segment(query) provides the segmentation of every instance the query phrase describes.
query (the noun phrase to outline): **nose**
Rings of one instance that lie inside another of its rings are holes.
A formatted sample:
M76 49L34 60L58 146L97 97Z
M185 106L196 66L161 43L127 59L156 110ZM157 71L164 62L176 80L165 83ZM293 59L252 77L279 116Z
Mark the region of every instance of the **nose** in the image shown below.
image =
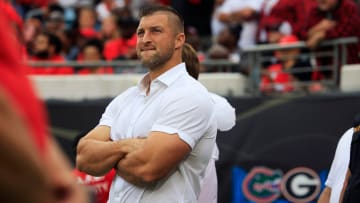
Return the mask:
M142 39L141 39L143 43L146 43L151 41L151 37L150 32L146 31L143 33Z

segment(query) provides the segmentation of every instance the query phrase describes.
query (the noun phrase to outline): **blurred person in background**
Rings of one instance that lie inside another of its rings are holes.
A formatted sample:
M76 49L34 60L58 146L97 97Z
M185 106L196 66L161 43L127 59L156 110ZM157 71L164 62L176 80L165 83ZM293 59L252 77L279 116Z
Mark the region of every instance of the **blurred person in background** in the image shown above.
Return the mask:
M101 26L100 35L102 40L106 41L116 39L120 37L121 35L120 30L117 24L117 15L112 12L112 14L101 21Z
M55 33L62 31L62 33L65 29L64 14L64 10L59 4L55 3L50 3L46 8L43 15L44 19L44 31Z
M88 198L85 192L76 182L71 172L70 164L54 139L48 133L48 127L47 118L44 105L36 96L32 86L27 76L27 68L21 59L23 57L17 48L20 42L18 39L13 37L14 33L10 26L11 22L6 17L2 11L0 14L0 27L5 30L0 33L0 38L2 41L2 48L0 52L0 123L1 155L0 186L1 190L0 195L0 202L25 202L48 203L88 203Z
M77 11L78 15L77 16L77 26L76 26L79 32L79 34L87 38L92 38L99 37L97 17L96 11L92 8L94 7L86 6L81 6L83 7L79 7Z
M137 41L136 32L136 28L138 21L132 17L131 9L127 8L118 9L114 10L112 15L110 19L108 19L112 33L111 37L105 41L104 50L104 56L106 60L118 60L135 59L137 58L136 53L136 39Z
M216 144L212 152L212 157L206 169L204 177L202 181L200 193L198 203L217 203L217 196L218 192L217 185L217 177L215 163L219 158L219 150ZM228 131L232 129L235 125L236 121L236 117L235 110L227 100L223 97L214 93L210 93L215 107L215 114L217 125L218 130L223 131ZM200 62L197 56L195 49L189 44L185 43L183 47L182 54L182 59L185 63L187 72L194 78L198 80L199 75L200 71Z
M66 58L69 60L77 60L79 56L80 49L88 39L96 38L100 38L100 33L98 30L98 23L97 16L93 7L89 6L80 6L76 8L76 19L72 25L71 29L67 30L67 37L70 42L71 46L66 54Z
M237 44L238 41L240 37L240 34L241 26L237 25L228 25L230 26L225 26L224 28L219 34L216 38L215 41L212 46L208 49L207 54L207 58L212 59L226 59L233 63L239 64L240 62L240 50ZM226 65L228 66L220 67L216 67L214 68L218 70L216 71L233 72L246 72L246 70L242 70L239 66L239 65L232 66Z
M99 19L101 21L112 14L110 13L115 9L122 8L126 5L125 4L124 0L101 0L96 6L96 12Z
M61 53L66 57L72 45L70 44L72 41L68 36L68 31L66 27L64 16L64 8L59 5L61 4L55 3L51 3L45 10L44 15L44 19L42 31L51 33L55 35L60 39L62 48Z
M283 49L275 51L275 56L278 61L263 70L263 75L261 79L260 88L263 93L268 93L277 92L282 93L291 92L296 90L300 90L304 89L302 85L297 86L296 82L310 82L312 78L312 69L309 58L305 57L300 57L301 52L301 48L291 48L287 49ZM296 44L300 40L294 35L290 35L284 36L279 40L279 45L285 45Z
M257 16L260 10L263 0L225 0L221 5L217 7L213 17L213 25L216 25L216 27L213 27L213 33L215 33L215 38L220 32L220 31L224 29L225 25L241 25L242 27L238 44L239 48L242 49L247 46L255 45L255 37L257 26Z
M86 63L93 62L99 62L103 60L104 60L104 58L102 54L103 52L103 42L100 40L96 38L92 38L92 39L87 40L81 49L80 53L81 57L78 58L78 62L88 62ZM114 72L112 67L83 67L78 70L77 73L82 75L87 74L111 74Z
M359 40L360 32L360 17L358 8L353 0L317 0L318 5L313 7L310 11L309 15L301 34L304 41L305 39L307 46L311 49L315 49L318 51L328 51L328 48L318 48L321 41L345 37L357 37ZM325 79L333 79L336 74L339 75L341 67L340 66L340 60L335 61L331 55L330 57L317 57L315 66L320 68L325 66L334 65L337 69L332 71L326 70L318 70L317 78L318 80ZM346 45L347 53L347 57L346 62L349 64L353 64L360 63L359 53L360 43L352 44ZM340 77L336 77L337 84L339 84ZM341 53L339 49L339 55L341 58ZM337 70L337 74L332 73Z
M312 7L307 21L306 22L305 30L303 30L303 38L307 40L307 43L310 48L316 48L320 42L325 39L330 39L353 36L358 37L360 32L358 26L357 26L360 22L360 18L358 9L355 4L353 0L317 0L318 4L317 6ZM349 52L349 64L354 62L359 60L351 54L353 52Z
M279 0L268 0L263 2L261 10L259 16L259 22L256 35L256 40L258 44L274 43L278 43L281 37L286 35L290 35L292 33L292 29L291 26L287 20L288 19L282 19L276 16L275 17L275 12L273 12L274 7L277 7L275 6L281 3L281 1Z
M277 43L282 36L289 35L295 35L298 37L305 24L308 19L309 14L311 9L316 5L316 1L310 0L267 0L263 2L259 18L259 24L257 34L257 39L258 43Z
M58 62L62 63L65 62L65 58L63 56L61 52L62 46L60 39L54 34L46 32L42 32L35 37L34 43L32 52L31 52L29 60L33 62L52 62L56 63ZM30 74L48 74L52 75L63 74L73 74L74 72L73 67L60 67L50 66L48 67L32 67L30 70Z
M340 197L340 202L345 203L352 203L359 202L360 200L360 169L359 165L360 153L359 147L360 149L360 114L359 114L355 116L355 120L353 126L353 132L350 147L350 151L349 162L341 192Z
M353 128L350 128L342 135L338 142L331 166L325 183L325 187L322 191L317 202L318 203L339 203L341 194L347 171L349 165L350 155L350 151L353 133L354 133Z

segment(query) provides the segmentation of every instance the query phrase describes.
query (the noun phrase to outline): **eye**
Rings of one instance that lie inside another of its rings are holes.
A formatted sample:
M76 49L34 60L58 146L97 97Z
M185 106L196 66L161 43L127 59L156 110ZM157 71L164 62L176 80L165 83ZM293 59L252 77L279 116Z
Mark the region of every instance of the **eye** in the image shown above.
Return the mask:
M139 30L138 32L137 30L137 35L138 37L142 37L144 35L144 31L143 30Z
M158 27L155 27L150 30L154 33L161 33L162 31L162 29Z

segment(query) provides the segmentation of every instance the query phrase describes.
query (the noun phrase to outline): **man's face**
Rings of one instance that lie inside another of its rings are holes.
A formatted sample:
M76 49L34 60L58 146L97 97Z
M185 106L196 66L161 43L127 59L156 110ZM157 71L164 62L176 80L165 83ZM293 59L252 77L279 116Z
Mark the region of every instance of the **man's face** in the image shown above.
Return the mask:
M338 1L339 0L317 0L319 9L323 11L328 11L334 8L336 5Z
M174 52L175 48L175 40L174 27L169 23L169 19L167 15L161 12L157 12L149 16L142 17L139 24L137 31L137 47L136 45L137 54L143 65L150 70L154 70L168 62L172 56Z
M34 48L35 52L39 51L43 51L47 50L49 45L48 38L45 36L40 34L40 35L37 36L34 43Z
M85 61L96 61L101 60L101 54L99 49L95 46L88 46L84 48L83 52L83 56Z
M33 48L34 55L38 57L39 58L45 59L49 57L49 42L47 36L40 34L35 38L34 45L34 50Z

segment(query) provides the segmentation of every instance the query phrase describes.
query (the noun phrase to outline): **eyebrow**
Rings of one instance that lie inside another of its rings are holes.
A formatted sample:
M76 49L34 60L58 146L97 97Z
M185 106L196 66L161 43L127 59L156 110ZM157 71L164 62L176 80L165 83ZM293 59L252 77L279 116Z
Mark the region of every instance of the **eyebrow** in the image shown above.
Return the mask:
M150 26L150 27L146 29L151 29L151 30L155 29L159 29L163 30L165 28L163 26L157 25L152 25L154 26ZM141 27L136 30L137 32L145 30L145 28Z

